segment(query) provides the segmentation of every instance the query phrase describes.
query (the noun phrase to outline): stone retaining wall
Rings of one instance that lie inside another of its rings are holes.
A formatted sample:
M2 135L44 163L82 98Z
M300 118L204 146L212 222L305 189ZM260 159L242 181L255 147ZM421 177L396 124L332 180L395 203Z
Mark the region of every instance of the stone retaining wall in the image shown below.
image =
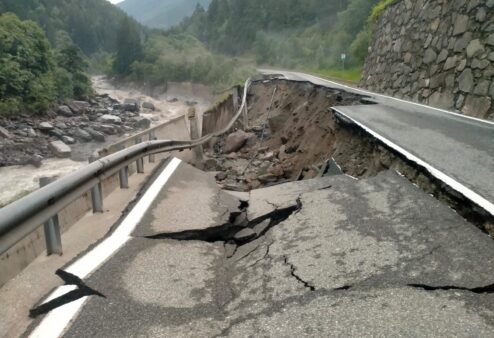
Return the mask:
M459 112L476 117L494 119L494 0L399 0L381 13L375 25L375 29L360 85L370 90L393 96Z

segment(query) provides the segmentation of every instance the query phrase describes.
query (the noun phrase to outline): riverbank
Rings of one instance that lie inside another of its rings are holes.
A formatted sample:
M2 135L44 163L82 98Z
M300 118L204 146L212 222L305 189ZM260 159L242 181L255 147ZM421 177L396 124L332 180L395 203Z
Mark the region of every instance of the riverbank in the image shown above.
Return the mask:
M97 150L116 142L150 126L160 124L186 113L189 105L194 104L200 113L208 108L212 99L206 88L189 84L179 84L170 86L166 92L156 88L152 94L149 90L131 84L115 85L103 76L96 76L91 79L97 96L89 102L80 102L74 101L62 106L45 116L17 116L17 118L0 119L0 154L0 207L9 203L39 188L39 178L46 176L63 176L85 165L89 156ZM70 155L61 159L51 145L55 141L62 142L70 148Z

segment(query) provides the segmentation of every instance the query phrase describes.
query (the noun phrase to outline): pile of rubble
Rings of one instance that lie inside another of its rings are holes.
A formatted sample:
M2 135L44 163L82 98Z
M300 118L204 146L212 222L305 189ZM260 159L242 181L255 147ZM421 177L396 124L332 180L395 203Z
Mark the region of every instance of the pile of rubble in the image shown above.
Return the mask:
M211 147L205 150L206 159L204 163L205 170L217 172L215 176L219 185L228 190L241 191L247 191L267 186L283 183L289 181L313 178L322 174L326 165L326 161L300 168L300 163L293 165L297 160L296 156L297 148L286 143L274 148L269 127L257 126L246 131L238 130L222 138L214 139L211 143Z
M40 165L43 159L55 156L60 157L71 157L72 147L92 142L103 143L110 137L132 132L136 130L149 128L151 124L151 119L141 116L139 112L151 112L155 110L154 104L148 102L140 103L132 99L127 99L122 103L108 95L100 95L89 101L70 101L44 116L21 115L0 119L0 166L19 165L31 164L36 166Z

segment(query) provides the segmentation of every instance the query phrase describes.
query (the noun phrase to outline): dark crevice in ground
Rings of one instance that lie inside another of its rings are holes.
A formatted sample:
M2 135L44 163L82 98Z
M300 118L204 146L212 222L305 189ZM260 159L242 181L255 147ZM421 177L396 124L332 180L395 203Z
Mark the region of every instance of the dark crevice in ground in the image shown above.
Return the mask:
M302 205L299 198L295 205L284 208L280 208L257 218L255 220L249 221L246 216L246 209L249 203L242 202L241 207L241 211L237 212L232 212L227 223L219 226L211 227L206 229L192 230L170 233L164 233L151 236L144 236L148 239L169 239L183 241L203 241L211 243L218 242L224 242L228 244L233 244L239 246L245 245L262 236L273 227L287 219L294 213L301 209ZM254 227L267 220L270 220L268 225L258 233L254 232ZM241 234L247 229L249 229L245 234Z
M481 287L471 288L462 287L454 286L431 286L423 284L408 284L407 286L415 288L419 288L428 291L434 291L441 290L446 291L455 290L472 292L478 294L490 294L494 293L494 284L489 285Z
M78 288L65 294L50 301L33 308L29 312L29 318L35 318L40 315L45 314L49 312L54 309L79 299L86 296L97 296L101 297L106 298L106 296L88 286L78 277L63 270L58 269L55 274L60 277L65 283L65 285L74 285Z
M305 287L311 290L311 291L315 291L316 290L315 286L314 286L300 277L300 276L296 274L296 270L295 266L288 261L288 257L286 256L284 256L284 263L290 267L290 273L292 277L293 277Z

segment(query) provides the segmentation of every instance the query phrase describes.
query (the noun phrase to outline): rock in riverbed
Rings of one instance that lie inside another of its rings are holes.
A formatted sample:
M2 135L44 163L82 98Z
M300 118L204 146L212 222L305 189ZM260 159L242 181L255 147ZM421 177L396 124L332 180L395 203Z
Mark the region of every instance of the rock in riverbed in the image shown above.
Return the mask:
M50 142L50 147L57 157L63 158L67 158L71 156L71 148L67 145L61 141L54 141Z

